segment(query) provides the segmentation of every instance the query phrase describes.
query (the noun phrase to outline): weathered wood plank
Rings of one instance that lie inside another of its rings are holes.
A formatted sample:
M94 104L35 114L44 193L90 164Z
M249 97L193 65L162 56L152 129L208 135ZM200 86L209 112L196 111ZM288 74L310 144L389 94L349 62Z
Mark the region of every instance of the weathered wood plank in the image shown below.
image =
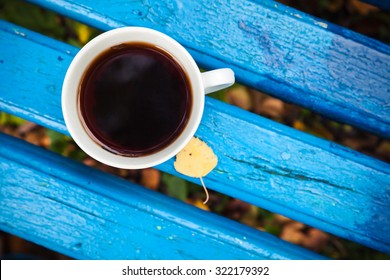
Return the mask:
M73 257L81 259L302 259L316 259L324 257L283 241L271 235L205 211L146 189L124 180L103 173L32 145L0 133L0 229L19 235L44 246Z
M207 187L303 222L332 233L389 253L390 243L390 165L333 143L303 133L221 102L207 98L204 116L196 135L210 145L219 158L218 166L205 180ZM0 108L62 132L66 132L60 109L60 90L65 72L76 50L66 45L14 25L0 22L0 46L3 50L0 54L0 75L3 81L0 91ZM173 168L171 159L157 168L182 177ZM196 179L185 178L194 182L199 183ZM23 54L27 47L29 55Z
M234 69L238 81L271 94L289 102L295 103L314 110L333 119L351 124L361 128L390 138L390 47L374 40L275 2L266 0L261 1L245 0L234 1L226 0L211 1L207 0L196 1L188 0L150 0L146 1L112 0L108 5L106 1L85 0L80 4L67 0L30 0L33 2L101 29L106 30L122 26L131 25L150 27L171 35L185 46L202 66L206 68L230 67Z
M63 79L71 60L78 51L78 49L58 41L50 40L46 37L36 33L32 33L27 30L0 20L0 44L1 48L0 69L0 75L2 83L0 88L1 92L0 97L1 109L10 113L15 114L44 126L52 128L64 134L68 134L62 115L60 95ZM29 104L41 104L39 109L29 106ZM25 38L27 40L19 40ZM9 79L9 83L5 81ZM19 96L21 99L17 100Z

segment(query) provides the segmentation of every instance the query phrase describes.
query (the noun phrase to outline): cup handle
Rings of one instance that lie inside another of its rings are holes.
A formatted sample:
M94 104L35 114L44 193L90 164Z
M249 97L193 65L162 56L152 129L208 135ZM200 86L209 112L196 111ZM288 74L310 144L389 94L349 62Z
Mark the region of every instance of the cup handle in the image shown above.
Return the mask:
M203 81L204 88L205 94L206 94L220 90L230 86L235 83L235 79L234 72L229 68L220 68L222 69L218 69L205 72L201 73L201 74Z

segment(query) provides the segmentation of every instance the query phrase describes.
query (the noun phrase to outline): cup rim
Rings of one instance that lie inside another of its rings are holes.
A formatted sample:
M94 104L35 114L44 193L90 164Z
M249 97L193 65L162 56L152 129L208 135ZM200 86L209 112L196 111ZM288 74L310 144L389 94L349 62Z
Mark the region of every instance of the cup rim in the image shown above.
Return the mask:
M172 38L165 34L149 28L141 27L123 27L105 32L88 42L76 55L73 59L66 73L63 83L61 101L62 110L66 126L70 134L78 146L91 157L103 163L114 167L128 169L138 169L151 167L163 163L176 155L188 143L195 133L200 123L203 114L205 95L201 74L197 65L192 57L185 48ZM135 157L124 156L112 153L104 149L89 136L85 129L80 119L77 102L79 85L85 71L95 57L112 46L131 42L142 42L156 45L171 54L178 62L182 67L188 76L191 85L192 95L192 106L190 116L184 129L178 137L171 143L161 150L151 154Z

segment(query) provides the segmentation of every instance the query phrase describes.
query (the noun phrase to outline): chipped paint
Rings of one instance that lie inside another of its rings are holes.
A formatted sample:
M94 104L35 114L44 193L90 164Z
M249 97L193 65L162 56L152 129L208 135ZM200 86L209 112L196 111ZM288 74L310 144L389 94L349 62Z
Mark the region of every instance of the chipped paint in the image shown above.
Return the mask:
M326 29L327 27L328 29L328 24L324 22L315 21L314 24L318 26L320 26Z
M14 29L14 33L23 37L27 36L26 35L26 34L22 32L17 29Z

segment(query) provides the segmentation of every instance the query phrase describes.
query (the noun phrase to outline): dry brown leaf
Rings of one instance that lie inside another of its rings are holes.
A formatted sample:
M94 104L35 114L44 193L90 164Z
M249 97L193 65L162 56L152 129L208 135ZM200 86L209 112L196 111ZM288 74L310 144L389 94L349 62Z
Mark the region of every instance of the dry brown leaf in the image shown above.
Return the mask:
M45 134L46 135L42 136L40 143L40 145L46 148L47 148L51 145L51 141L50 137Z
M299 120L295 120L293 124L293 127L299 130L304 131L306 128L305 124L301 121Z
M387 141L383 141L378 147L376 151L379 156L385 160L390 161L390 141L386 140Z
M17 133L18 133L22 136L23 136L28 133L39 127L38 125L32 122L27 121L22 124L16 129Z
M326 9L334 13L338 11L343 7L344 1L342 0L331 0L329 4L327 5Z
M306 226L302 223L294 221L293 221L287 225L289 226L287 227L293 228L297 230L303 230L305 227Z
M126 178L129 174L129 170L125 169L118 169L118 175L121 177Z
M201 209L208 211L210 211L210 208L205 204L204 203L204 202L199 199L195 199L197 200L187 200L187 202Z
M98 163L95 159L88 157L84 159L83 162L85 165L89 166L94 167L98 165Z
M284 103L280 100L272 97L268 97L263 100L263 101L260 107L257 111L259 114L264 115L268 117L275 118L280 117L283 115L284 109Z
M293 221L289 218L279 214L275 214L274 217L275 221L281 224L285 224L286 223L291 222Z
M284 226L282 231L279 237L284 240L288 241L295 244L302 244L300 243L304 240L305 236L301 231L301 230L296 227L295 223L289 223Z
M226 96L226 101L230 104L232 104L246 110L250 110L252 108L253 104L251 98L251 97L247 88L243 86L237 86L227 91Z
M378 8L372 5L364 3L358 0L349 0L348 3L348 7L350 11L355 12L356 12L362 15L366 15L374 11L380 10Z
M24 138L26 141L32 144L36 145L40 145L41 141L41 139L44 133L43 134L42 130L36 130L26 134Z
M314 228L310 228L305 238L303 239L302 244L305 247L317 252L321 251L326 245L329 239L329 235L324 232Z
M161 175L159 171L153 168L149 168L141 170L141 179L140 184L148 188L156 191L160 183Z

